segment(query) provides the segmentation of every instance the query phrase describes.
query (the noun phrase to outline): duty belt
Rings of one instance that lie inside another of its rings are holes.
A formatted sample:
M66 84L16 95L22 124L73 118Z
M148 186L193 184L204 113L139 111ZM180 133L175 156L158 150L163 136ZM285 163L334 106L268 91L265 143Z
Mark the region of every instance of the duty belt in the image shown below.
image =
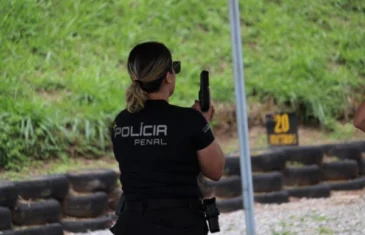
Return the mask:
M197 209L202 209L203 207L202 201L198 199L145 199L143 200L135 200L137 201L131 200L126 200L123 209L127 211L146 210L150 210L163 208L172 207L181 207Z

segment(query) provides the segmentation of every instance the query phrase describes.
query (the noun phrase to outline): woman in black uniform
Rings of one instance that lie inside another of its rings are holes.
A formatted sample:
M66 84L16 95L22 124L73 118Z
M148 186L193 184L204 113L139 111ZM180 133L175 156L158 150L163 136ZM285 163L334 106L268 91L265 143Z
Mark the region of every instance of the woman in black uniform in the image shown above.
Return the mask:
M208 231L201 204L202 195L197 182L197 176L201 173L208 178L216 181L221 178L225 162L223 153L212 132L209 125L214 113L213 106L206 113L202 113L198 101L191 107L181 107L169 104L168 99L174 92L176 75L179 71L177 63L172 61L172 57L168 48L160 42L147 42L135 46L130 53L128 60L128 71L132 81L126 95L127 107L117 115L113 126L112 135L113 150L121 172L120 180L126 201L116 224L111 230L118 235L156 234L163 235L206 235Z

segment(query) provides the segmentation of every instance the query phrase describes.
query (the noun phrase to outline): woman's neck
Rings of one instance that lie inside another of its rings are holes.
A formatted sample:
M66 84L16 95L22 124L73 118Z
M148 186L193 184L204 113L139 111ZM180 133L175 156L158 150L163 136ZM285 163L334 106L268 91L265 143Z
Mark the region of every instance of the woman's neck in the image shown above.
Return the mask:
M153 100L164 100L168 101L169 99L169 95L165 93L157 92L159 93L152 93L148 94L148 99Z

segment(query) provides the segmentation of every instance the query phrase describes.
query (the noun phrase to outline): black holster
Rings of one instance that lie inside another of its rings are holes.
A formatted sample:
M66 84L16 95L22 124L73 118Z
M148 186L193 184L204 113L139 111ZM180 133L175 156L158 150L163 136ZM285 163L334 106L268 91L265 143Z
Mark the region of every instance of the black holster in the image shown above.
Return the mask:
M119 216L122 211L123 211L126 199L124 193L122 193L122 194L117 205L115 212L115 214Z
M215 233L220 231L219 221L219 217L220 213L218 208L216 206L216 198L214 197L212 198L203 200L203 204L205 215L205 217L208 222L209 227L209 231L212 233Z
M118 217L123 210L125 205L125 203L126 199L124 194L122 192L122 194L117 205L115 212L115 213ZM112 234L116 234L115 228L116 230L116 225L115 225L109 229Z

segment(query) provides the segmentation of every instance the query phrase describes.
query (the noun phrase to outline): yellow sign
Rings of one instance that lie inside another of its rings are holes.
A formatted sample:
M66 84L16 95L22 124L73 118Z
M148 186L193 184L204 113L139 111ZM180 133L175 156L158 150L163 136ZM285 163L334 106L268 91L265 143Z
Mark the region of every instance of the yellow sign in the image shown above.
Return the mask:
M271 115L269 114L266 115L266 124L268 137L268 141L271 146L294 145L298 145L297 121L294 113L276 113Z

